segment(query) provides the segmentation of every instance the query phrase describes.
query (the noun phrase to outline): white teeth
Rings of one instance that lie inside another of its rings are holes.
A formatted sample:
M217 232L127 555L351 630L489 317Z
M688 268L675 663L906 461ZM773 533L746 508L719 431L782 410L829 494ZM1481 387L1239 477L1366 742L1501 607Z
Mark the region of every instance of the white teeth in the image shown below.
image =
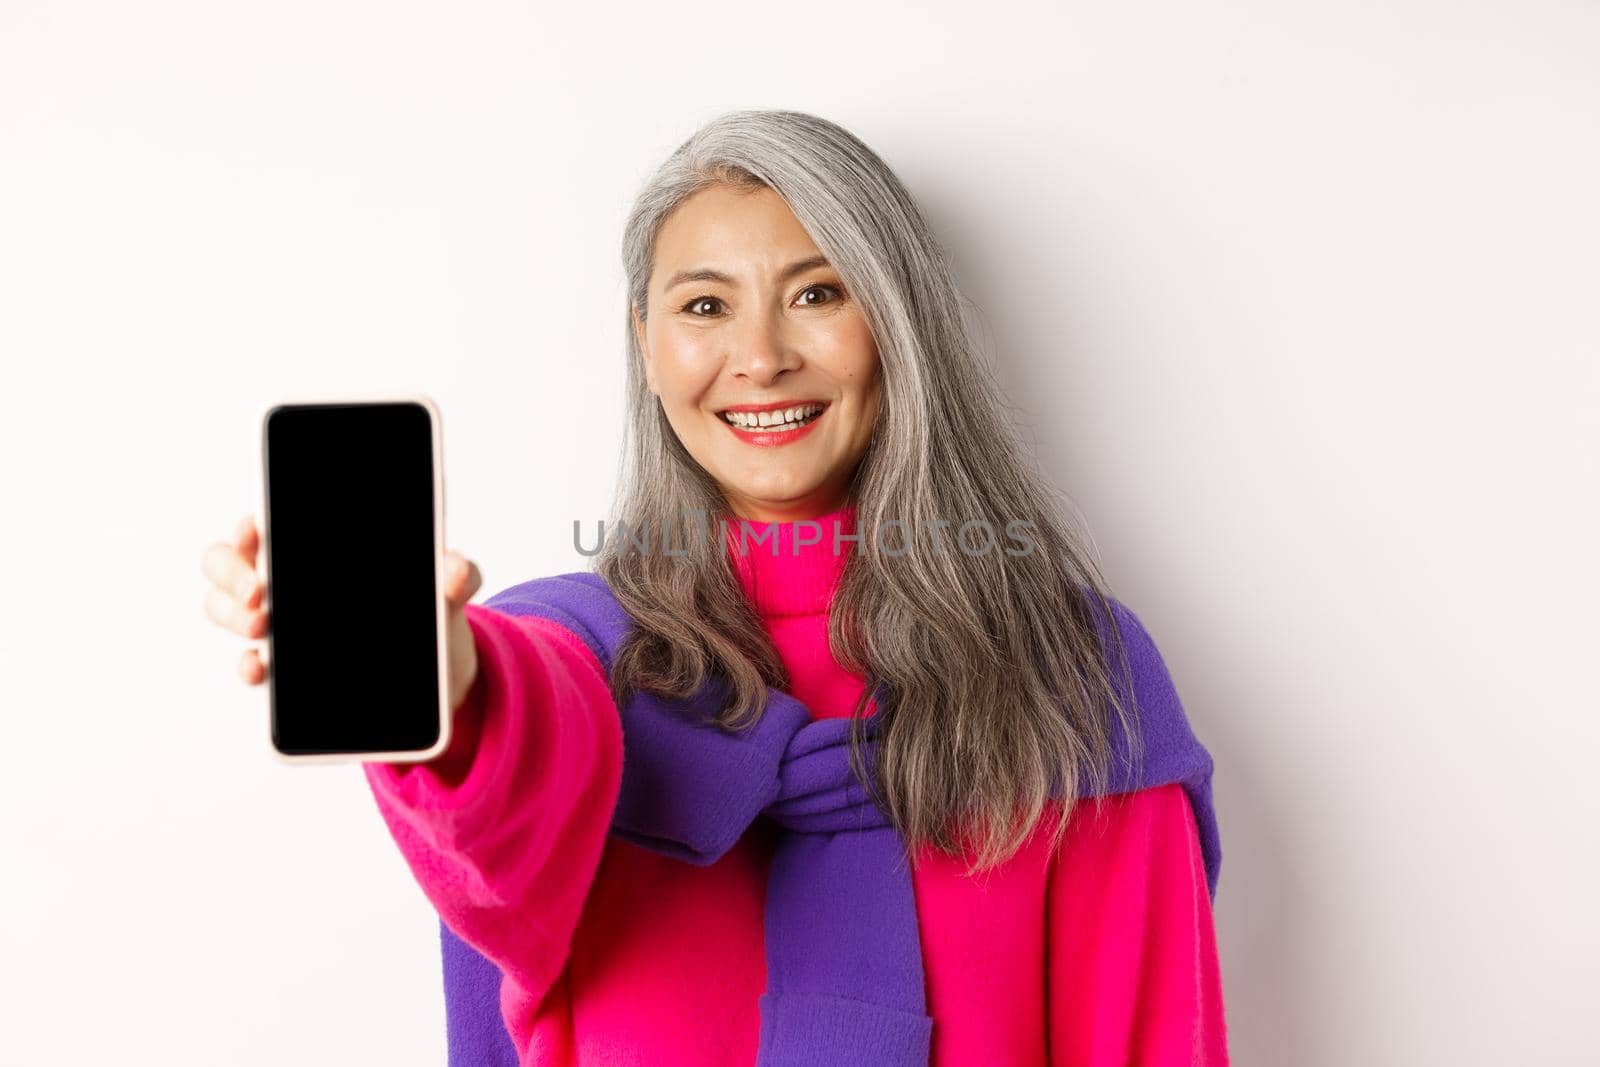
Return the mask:
M734 425L747 429L780 431L794 428L809 421L823 410L824 404L807 404L784 409L756 413L736 412L727 412L723 414L724 420Z

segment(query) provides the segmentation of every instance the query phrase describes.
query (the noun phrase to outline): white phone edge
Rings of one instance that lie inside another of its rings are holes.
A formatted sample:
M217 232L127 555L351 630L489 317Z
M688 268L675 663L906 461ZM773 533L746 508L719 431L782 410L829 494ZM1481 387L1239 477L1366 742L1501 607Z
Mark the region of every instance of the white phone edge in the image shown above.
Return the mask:
M267 563L270 547L267 517L266 420L273 410L286 405L314 404L365 404L415 402L428 411L432 444L435 595L440 717L439 740L426 750L387 752L292 754L278 748L272 735L271 629L266 637L252 641L270 675L262 682L265 690L267 746L279 762L293 765L339 763L385 762L426 762L443 753L449 747L453 715L449 702L447 610L442 584L445 543L445 506L441 412L429 395L413 392L364 392L300 394L271 401L260 407L256 419L256 473L259 484L256 525L262 539L255 567L263 588L262 607L270 613L271 589Z

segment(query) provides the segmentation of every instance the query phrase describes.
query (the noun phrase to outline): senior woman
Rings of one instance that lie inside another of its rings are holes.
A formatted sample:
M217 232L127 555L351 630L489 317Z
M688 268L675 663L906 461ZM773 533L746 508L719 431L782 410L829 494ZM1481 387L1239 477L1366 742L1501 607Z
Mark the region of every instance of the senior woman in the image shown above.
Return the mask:
M681 145L647 183L626 223L628 437L614 525L586 571L531 580L474 605L478 569L453 552L449 579L455 736L448 751L426 764L363 764L384 821L440 919L452 1065L1094 1065L1226 1063L1226 1031L1212 910L1221 853L1211 795L1211 759L1190 729L1158 650L1134 613L1112 596L1096 562L1023 452L969 332L946 258L911 196L876 153L839 125L805 113L769 109L721 115ZM252 637L267 625L254 590L227 617ZM246 571L258 540L247 525L233 547ZM263 679L263 666L247 652L245 680Z

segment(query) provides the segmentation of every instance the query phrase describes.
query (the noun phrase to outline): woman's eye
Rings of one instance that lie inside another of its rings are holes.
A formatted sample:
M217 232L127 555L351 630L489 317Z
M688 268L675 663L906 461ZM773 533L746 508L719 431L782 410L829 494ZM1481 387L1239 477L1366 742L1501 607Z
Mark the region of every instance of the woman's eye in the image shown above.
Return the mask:
M825 284L817 284L809 287L801 292L801 303L810 306L816 306L830 301L810 301L804 300L807 294L817 291L828 291L838 295L842 295L837 287Z
M802 291L798 300L803 306L819 306L836 302L844 295L839 287L826 284L818 284L808 287ZM680 307L680 311L686 312L696 317L710 318L719 316L716 309L721 307L723 302L719 298L711 296L698 296ZM825 292L833 294L833 299L812 300L807 298L812 292ZM708 304L713 306L713 310L708 314L701 309Z
M699 317L716 317L713 315L701 315L699 312L692 310L700 305L708 303L716 304L720 305L721 301L717 298L708 296L701 296L693 299L683 306L680 310L687 311Z

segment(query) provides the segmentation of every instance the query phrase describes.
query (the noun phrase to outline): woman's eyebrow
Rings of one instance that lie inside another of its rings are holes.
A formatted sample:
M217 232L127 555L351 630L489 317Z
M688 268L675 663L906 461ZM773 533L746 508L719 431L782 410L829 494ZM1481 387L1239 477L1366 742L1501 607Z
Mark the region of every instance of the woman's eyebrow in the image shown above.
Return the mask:
M731 286L735 284L734 279L727 273L707 267L679 271L671 277L664 287L663 291L669 291L678 285L690 282L715 282ZM814 268L830 266L828 260L823 255L817 255L791 263L779 272L778 279L782 281Z

